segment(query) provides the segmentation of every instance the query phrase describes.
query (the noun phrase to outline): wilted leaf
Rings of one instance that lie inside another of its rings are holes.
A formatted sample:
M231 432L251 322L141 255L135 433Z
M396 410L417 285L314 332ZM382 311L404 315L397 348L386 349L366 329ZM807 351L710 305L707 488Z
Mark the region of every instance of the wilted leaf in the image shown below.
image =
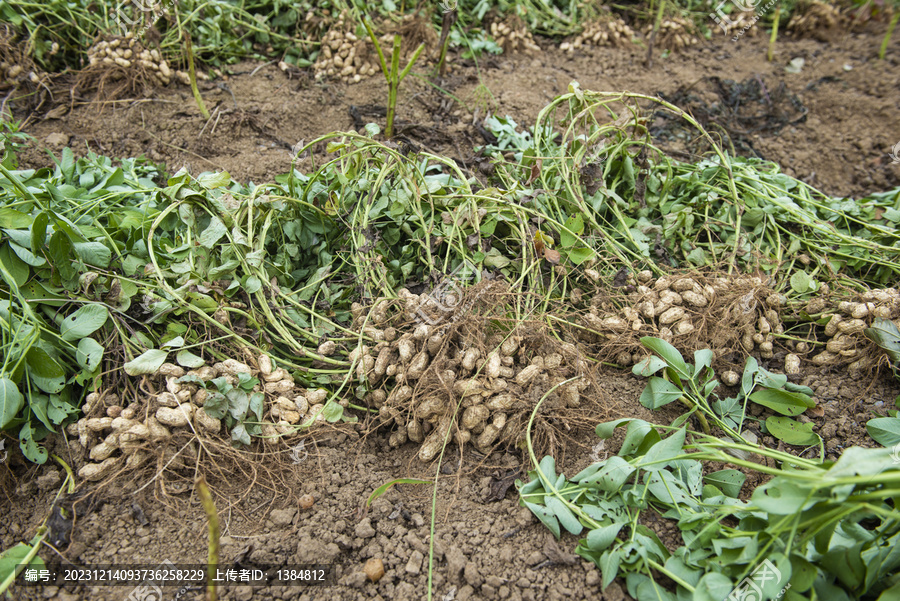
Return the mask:
M181 350L176 355L176 360L179 365L192 369L198 368L205 364L205 360L198 356L187 350Z
M544 258L549 262L554 265L559 263L561 256L559 251L549 248L545 247L543 251Z
M132 376L155 373L162 365L165 361L167 356L167 351L156 349L151 349L141 355L123 366L126 373Z

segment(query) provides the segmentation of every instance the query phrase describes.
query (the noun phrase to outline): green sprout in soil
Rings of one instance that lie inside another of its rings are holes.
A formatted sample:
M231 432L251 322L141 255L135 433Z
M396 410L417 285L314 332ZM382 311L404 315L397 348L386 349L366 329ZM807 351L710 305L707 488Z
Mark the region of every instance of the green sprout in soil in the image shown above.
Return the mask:
M401 82L407 75L425 47L424 42L414 51L407 64L401 72L399 68L401 40L400 34L394 34L390 68L387 63L381 46L368 20L364 19L364 24L370 38L374 45L377 52L381 68L389 87L385 133L386 138L392 137L394 120L396 109L398 91Z

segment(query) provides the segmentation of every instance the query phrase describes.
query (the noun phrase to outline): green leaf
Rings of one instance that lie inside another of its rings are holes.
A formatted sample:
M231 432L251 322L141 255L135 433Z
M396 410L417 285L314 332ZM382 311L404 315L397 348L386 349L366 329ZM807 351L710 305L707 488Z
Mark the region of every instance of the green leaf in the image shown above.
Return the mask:
M686 379L690 377L691 373L689 368L682 356L675 347L665 341L658 338L650 337L643 337L639 340L643 345L658 355L681 377Z
M783 415L794 416L801 414L807 409L815 406L815 402L807 395L800 393L768 388L751 393L749 399L758 404L769 408Z
M65 376L65 372L61 366L43 349L37 346L33 346L28 351L26 355L26 363L32 375L36 375L43 378L52 379L61 378Z
M627 425L634 421L644 423L649 429L650 425L647 422L633 418L622 418L598 424L595 429L595 432L598 437L605 440L612 437L616 428L622 425Z
M746 481L746 477L742 472L732 469L726 469L707 474L703 479L706 483L717 487L726 495L734 498L738 498L742 485Z
M591 249L586 247L577 247L564 251L566 255L573 264L580 265L595 256L595 252Z
M15 243L10 240L9 246L18 258L28 265L35 267L40 267L46 264L46 260L42 257L37 256L30 250Z
M197 183L205 189L210 190L222 187L227 186L231 183L231 178L229 173L225 171L214 173L209 172L200 174L197 178Z
M60 326L60 333L63 340L70 341L82 338L89 336L105 324L108 318L109 313L106 307L98 303L92 303L83 306L73 313L64 319Z
M19 446L26 458L35 463L42 464L46 462L48 458L48 453L47 449L37 443L35 437L36 431L31 423L24 423L20 429L19 434Z
M773 416L766 419L766 428L772 436L789 444L805 446L817 444L821 440L817 433L813 433L813 423L801 423L787 417Z
M864 330L864 335L885 351L893 362L900 362L900 331L897 327L891 320L880 317L876 319L871 327Z
M686 428L681 428L662 441L652 446L644 456L639 465L647 471L657 471L665 468L668 462L683 453L683 447L686 436Z
M777 515L788 515L797 513L815 505L820 499L815 495L811 495L811 489L804 484L789 479L785 477L776 477L755 489L752 494L751 499L752 504L763 511Z
M8 272L16 286L22 286L27 282L30 274L30 267L18 257L13 251L10 244L4 244L0 250L0 265ZM5 280L5 276L0 278Z
M400 479L395 479L380 486L374 490L367 500L366 504L367 508L371 506L372 502L381 496L394 486L398 484L431 484L431 480L427 480L408 478L398 478Z
M110 249L100 242L78 242L73 244L73 248L78 259L87 264L95 267L104 268L108 268L111 261L112 253Z
M234 419L239 421L245 418L249 409L250 397L246 392L238 388L233 388L226 393L225 395L229 402L229 412Z
M244 283L245 292L249 294L253 294L259 291L262 287L262 282L259 277L252 275L247 277Z
M493 267L498 269L502 269L510 264L510 259L500 253L498 249L492 247L485 257L483 262L486 267Z
M592 474L576 481L585 486L591 486L595 485L600 490L606 492L615 492L619 490L635 470L633 466L620 456L613 456L603 462L600 469Z
M876 601L897 601L900 597L900 582L885 590L881 593ZM0 572L0 577L2 577L2 572Z
M644 575L633 572L629 572L626 578L630 594L633 590L633 596L639 601L677 601L676 597L657 582Z
M580 213L576 213L565 222L564 228L560 230L560 245L563 247L570 247L576 244L584 230L584 225L582 217Z
M0 582L4 581L18 569L23 570L27 567L40 570L45 569L45 563L37 553L27 565L19 565L24 563L25 558L31 553L33 547L25 543L20 543L0 553Z
M46 351L39 347L35 346L28 350L26 357L26 362L31 380L36 385L42 390L49 393L58 393L65 387L65 371Z
M126 363L123 367L126 373L131 376L155 373L162 365L165 361L168 354L167 351L156 349L150 349L130 362Z
M27 228L32 224L33 218L29 215L8 207L0 207L0 229L23 229Z
M700 349L694 352L694 372L695 376L699 377L703 370L711 365L713 358L713 352L709 349Z
M639 376L648 377L656 373L667 366L666 361L655 355L649 355L641 361L634 365L632 369L632 373Z
M632 455L639 456L646 453L647 449L661 441L661 437L658 431L649 424L641 420L635 420L627 427L625 438L617 456L624 457Z
M326 403L323 409L323 416L327 422L332 423L339 421L343 416L343 407L333 399L329 399Z
M803 557L796 554L792 554L790 560L792 572L791 583L791 589L801 593L810 589L814 583L817 573L816 567Z
M578 519L566 505L560 499L555 496L547 496L545 500L545 504L548 509L552 511L564 528L573 535L580 535L583 530L583 526Z
M209 224L200 235L198 239L198 243L205 248L211 248L226 234L227 229L223 222L215 215L211 217Z
M21 410L24 406L25 400L15 383L7 377L0 377L0 430L5 429Z
M546 507L522 500L522 502L554 535L558 539L560 536L560 526L555 514Z
M45 427L52 432L56 432L48 415L49 398L47 395L37 394L32 394L29 403L29 407L32 412Z
M36 256L45 247L47 227L49 222L49 218L47 212L43 211L36 216L34 221L31 226L31 250Z
M657 409L679 399L683 394L682 390L670 382L657 376L653 376L649 380L639 400L642 405L650 409Z
M252 414L256 416L256 421L261 421L264 410L264 405L265 395L261 392L251 392L249 395L248 412Z
M758 363L754 357L750 356L746 361L744 370L742 374L741 388L743 396L749 396L754 387L756 382L755 378L760 369Z
M214 392L208 396L204 404L203 408L209 416L218 419L224 418L227 413L228 405L227 399L222 393Z
M601 568L602 578L601 587L604 589L609 586L618 574L621 557L618 549L613 549L602 554L597 565Z
M184 345L185 341L182 336L178 335L165 342L160 346L163 348L180 348Z
M883 417L869 420L866 425L867 433L877 442L885 447L893 447L900 443L900 418L894 417Z
M810 288L811 279L809 275L802 271L797 271L791 276L790 281L791 288L798 294L802 294L808 291Z
M730 579L721 573L713 572L707 572L700 580L696 586L693 598L693 601L722 601L728 598L734 586Z
M591 530L588 534L586 540L587 547L594 551L600 552L604 551L615 541L618 534L624 524L618 523Z
M92 338L83 338L78 344L76 355L76 360L81 367L88 372L93 372L99 367L105 348Z
M245 425L242 423L238 423L231 429L231 435L233 443L246 445L250 445L251 441L250 436L246 429Z
M182 366L191 369L195 369L200 367L205 364L205 360L189 351L190 350L182 350L177 353L176 358L177 363Z
M670 471L664 469L653 472L647 482L647 490L657 499L668 506L695 507L696 503L686 492L686 488L684 483L676 478Z

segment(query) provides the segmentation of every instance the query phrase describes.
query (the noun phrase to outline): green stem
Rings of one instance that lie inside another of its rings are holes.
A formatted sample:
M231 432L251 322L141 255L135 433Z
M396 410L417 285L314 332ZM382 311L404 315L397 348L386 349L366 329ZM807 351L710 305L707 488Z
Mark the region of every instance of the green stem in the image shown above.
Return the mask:
M767 57L768 62L772 62L774 59L774 52L778 31L781 12L781 6L777 7L773 17L773 24L768 48Z
M217 601L217 591L215 578L219 555L220 537L220 528L216 508L204 476L200 475L196 482L197 492L208 519L208 531L209 535L208 548L207 587L207 601Z
M210 114L207 109L200 93L197 83L191 40L190 34L186 30L184 33L185 48L187 56L189 75L192 92L202 116L208 121L210 118Z
M894 14L891 20L884 38L883 38L878 57L880 61L884 59L892 34L900 18L900 8L895 8Z

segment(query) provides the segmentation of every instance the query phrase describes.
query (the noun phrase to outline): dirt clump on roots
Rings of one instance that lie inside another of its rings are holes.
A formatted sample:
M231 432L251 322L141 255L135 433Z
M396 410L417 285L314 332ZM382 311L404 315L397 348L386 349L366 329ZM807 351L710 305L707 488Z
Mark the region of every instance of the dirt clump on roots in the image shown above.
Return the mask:
M99 41L87 50L89 64L78 73L71 94L95 93L95 100L100 103L127 97L146 97L156 87L169 85L174 79L189 85L189 80L183 72L172 70L158 49L146 47L129 32L125 36Z
M14 29L8 24L2 24L0 28L0 118L9 119L10 111L7 102L12 98L17 96L25 101L18 108L24 108L30 111L37 111L51 95L51 76L41 71L29 56L27 50L28 41L19 39ZM51 53L58 51L58 44L51 49Z
M484 457L499 448L525 448L526 431L533 413L532 438L536 454L557 453L564 441L610 417L614 404L598 384L594 362L581 354L573 342L562 340L539 318L516 318L515 302L523 300L502 283L486 281L462 292L449 303L428 294L417 295L401 289L399 300L380 300L367 310L357 306L355 316L363 334L375 343L358 347L349 356L356 366L357 379L365 381L371 389L364 400L379 413L373 425L391 429L389 445L396 448L409 441L419 444L418 460L428 463L437 458L448 443L457 445L461 454L467 444Z
M658 337L689 353L709 347L722 368L740 368L744 357L752 354L791 375L799 374L801 362L816 366L845 367L852 372L869 372L885 365L885 354L864 333L880 319L889 319L900 324L900 294L895 287L862 291L838 289L823 283L815 294L800 297L774 287L774 282L767 277L749 274L727 276L720 272L676 272L657 277L649 270L632 273L623 271L621 281L610 283L600 281L599 273L586 268L587 279L595 282L594 286L571 290L569 310L562 308L555 314L566 315L569 330L591 356L625 367L639 363L649 354L639 341L644 336Z

